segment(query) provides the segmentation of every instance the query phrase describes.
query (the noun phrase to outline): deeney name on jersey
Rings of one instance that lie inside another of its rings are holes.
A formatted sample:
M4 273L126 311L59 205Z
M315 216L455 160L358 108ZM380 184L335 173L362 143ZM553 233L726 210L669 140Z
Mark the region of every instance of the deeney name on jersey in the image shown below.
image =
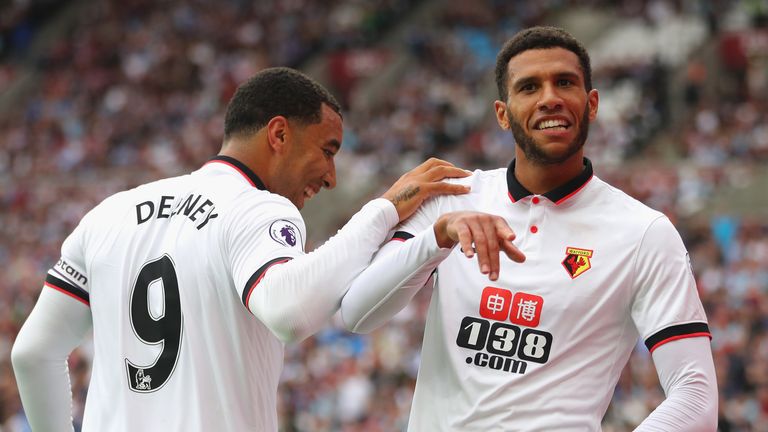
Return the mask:
M215 205L211 200L198 194L191 194L177 200L176 196L164 195L155 200L144 201L136 205L136 210L137 224L140 225L152 219L169 219L174 216L179 215L183 215L195 223L195 227L199 230L206 226L210 221L218 216Z

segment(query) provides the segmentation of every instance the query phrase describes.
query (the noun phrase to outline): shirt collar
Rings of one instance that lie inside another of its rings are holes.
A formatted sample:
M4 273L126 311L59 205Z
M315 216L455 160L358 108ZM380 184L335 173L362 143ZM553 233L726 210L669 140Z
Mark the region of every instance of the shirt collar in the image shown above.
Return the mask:
M590 160L584 157L584 168L581 173L564 184L543 194L542 195L554 203L559 204L574 195L586 185L593 176L593 168ZM509 166L507 172L508 195L514 203L528 196L533 195L533 193L527 190L516 178L514 174L515 160L513 160Z
M261 190L267 190L267 188L258 176L249 168L245 164L234 158L222 155L217 155L209 160L205 165L213 163L217 163L226 165L236 170L254 187Z

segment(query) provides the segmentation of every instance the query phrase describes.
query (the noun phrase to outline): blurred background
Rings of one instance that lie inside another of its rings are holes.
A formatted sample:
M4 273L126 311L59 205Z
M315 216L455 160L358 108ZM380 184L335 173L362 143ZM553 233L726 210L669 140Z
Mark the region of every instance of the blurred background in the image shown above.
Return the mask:
M669 216L680 231L691 254L700 292L709 320L720 388L720 431L768 431L768 115L768 0L477 0L464 2L433 0L220 0L12 0L0 2L0 268L0 432L29 430L18 396L9 358L12 343L41 290L45 272L57 261L61 242L87 210L112 193L152 180L193 171L218 151L222 136L224 107L238 84L265 67L282 65L299 68L327 85L344 105L344 144L337 161L339 186L314 198L303 211L309 230L308 251L333 234L365 201L380 194L394 179L429 156L437 155L469 169L506 167L513 155L513 138L497 127L491 108L496 97L492 71L498 49L515 32L530 25L552 24L564 27L584 42L592 55L595 87L600 91L600 111L585 148L597 175ZM425 289L394 321L368 336L347 334L334 322L312 339L287 346L279 406L282 431L399 431L406 425L417 369L429 290ZM632 430L664 397L647 350L639 345L622 375L602 428L607 432ZM75 420L78 429L87 392L92 351L88 342L70 356Z

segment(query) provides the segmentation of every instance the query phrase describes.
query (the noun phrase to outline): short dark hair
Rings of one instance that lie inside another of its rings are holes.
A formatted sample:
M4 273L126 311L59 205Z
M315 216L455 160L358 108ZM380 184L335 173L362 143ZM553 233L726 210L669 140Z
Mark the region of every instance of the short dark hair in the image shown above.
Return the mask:
M336 99L321 85L303 73L287 67L276 67L262 70L239 86L228 105L225 117L224 138L226 140L235 135L252 134L266 126L270 119L281 116L308 124L319 123L322 119L322 104L326 104L341 116L340 106Z
M508 63L515 56L525 51L534 49L563 48L572 52L577 55L584 76L586 91L592 90L591 64L589 55L585 47L570 34L561 28L545 26L538 26L522 30L505 43L497 57L495 72L495 77L500 100L506 101L508 94L507 84L508 78Z

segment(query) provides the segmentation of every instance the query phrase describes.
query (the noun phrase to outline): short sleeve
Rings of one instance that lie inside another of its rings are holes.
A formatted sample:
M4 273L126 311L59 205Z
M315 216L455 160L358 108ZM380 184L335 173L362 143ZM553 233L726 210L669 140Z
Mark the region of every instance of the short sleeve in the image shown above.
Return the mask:
M247 309L248 298L252 290L270 267L283 263L303 254L306 236L304 222L297 208L286 199L260 191L239 204L230 218L226 229L227 259L230 265L236 290Z
M650 351L667 342L681 338L704 336L711 337L706 318L697 290L691 268L688 254L678 232L667 218L662 216L651 223L641 241L635 265L634 295L631 312L632 318L647 347Z
M56 264L48 271L44 286L56 290L90 307L89 289L89 279L87 274L85 252L86 233L88 229L89 213L80 222L73 232L63 242L61 250L61 256Z

